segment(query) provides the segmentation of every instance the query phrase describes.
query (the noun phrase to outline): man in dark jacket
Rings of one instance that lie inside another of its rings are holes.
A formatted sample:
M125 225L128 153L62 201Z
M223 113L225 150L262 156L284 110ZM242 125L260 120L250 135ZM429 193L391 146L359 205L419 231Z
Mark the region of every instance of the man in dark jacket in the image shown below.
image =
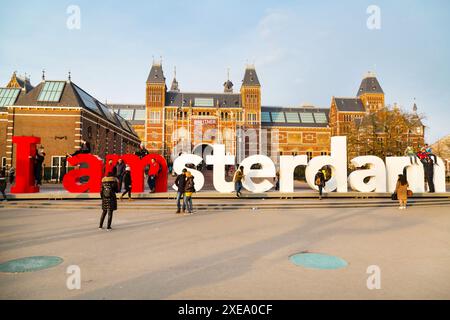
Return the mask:
M125 190L121 196L120 195L120 200L122 200L124 196L128 193L128 197L130 201L132 200L131 195L132 181L130 168L127 164L125 170L125 171L122 177Z
M325 176L322 170L320 169L319 169L315 176L314 181L315 185L317 185L319 189L319 200L322 200L322 193L323 189L325 186Z
M5 168L4 168L0 170L0 192L3 196L4 199L1 201L7 201L7 198L5 192L7 184L6 172Z
M81 145L79 149L77 150L72 154L67 154L68 157L73 156L75 156L79 154L86 154L91 153L91 147L89 142L84 140L81 140Z
M427 157L423 162L425 177L428 184L430 194L435 192L434 181L433 182L434 174L434 163L431 157Z
M141 159L150 153L148 151L145 147L145 144L143 143L141 143L138 150L135 152L135 156L136 155Z
M34 161L34 168L35 182L37 186L40 186L42 183L42 175L43 163L45 159L45 153L43 148L41 148L37 150L36 149L36 153Z
M109 173L108 176L102 179L102 186L100 194L102 201L102 211L103 209L102 215L100 221L99 229L102 229L104 221L107 213L108 215L108 219L107 230L109 231L112 229L111 226L113 215L113 211L117 209L117 200L116 195L118 184L117 180L112 173Z
M116 169L116 176L119 182L118 185L118 192L121 192L123 181L123 176L125 173L126 166L122 159L120 158L117 163L115 167Z
M183 203L182 210L184 214L186 207L186 205L184 197L185 187L186 181L186 177L185 173L187 172L187 169L182 169L182 174L178 175L175 181L175 185L177 186L177 209L176 213L179 214L181 209L181 199L183 199Z

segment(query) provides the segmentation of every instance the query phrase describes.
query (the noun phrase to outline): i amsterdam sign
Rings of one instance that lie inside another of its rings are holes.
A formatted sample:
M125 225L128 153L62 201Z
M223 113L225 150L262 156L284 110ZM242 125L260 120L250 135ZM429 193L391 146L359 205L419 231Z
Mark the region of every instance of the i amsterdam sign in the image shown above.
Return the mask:
M325 191L330 192L335 190L340 193L348 192L348 185L353 191L374 193L394 192L399 173L400 175L406 167L409 187L412 191L420 193L425 191L424 178L424 170L422 164L411 164L409 157L387 157L385 163L381 158L374 156L359 156L350 161L356 167L364 167L368 169L358 169L347 175L347 145L345 136L331 137L331 155L314 157L309 162L306 155L288 156L280 156L279 162L280 184L280 192L285 193L294 192L294 169L298 166L305 166L306 181L312 189L318 189L314 184L314 177L317 171L324 166L330 166L332 170L332 177L327 183ZM103 172L110 170L102 159L95 155L89 154L79 154L68 159L69 164L74 167L83 164L88 168L80 168L69 171L64 177L63 186L68 192L77 193L89 192L94 193L100 192ZM33 163L31 159L35 154L37 144L41 142L39 137L22 137L14 136L13 141L17 146L16 169L16 183L11 189L11 193L32 193L39 192L39 187L35 186L33 172ZM241 162L246 178L243 182L244 188L255 193L263 193L274 187L271 181L276 174L276 167L272 160L264 155L253 155L246 158ZM108 155L105 160L106 164L111 159L113 167L120 158L131 167L132 179L132 191L138 193L144 191L144 170L153 157L161 166L161 172L156 184L156 192L168 192L167 176L168 170L166 161L161 155L151 154L141 159L132 153L124 155ZM213 166L213 183L216 190L222 193L231 193L234 189L234 183L225 180L225 165L235 165L235 155L225 155L225 145L215 144L213 148L213 155L206 156L206 164ZM189 164L198 165L203 161L203 157L193 154L183 154L175 159L173 166L174 171L178 174ZM445 192L445 168L442 160L437 157L437 162L434 166L434 183L436 192ZM195 178L196 190L200 191L204 184L204 175L199 171L188 168ZM81 182L80 177L89 177L86 183ZM255 164L260 164L260 169L250 169ZM251 178L261 178L257 184ZM176 186L171 187L176 190Z

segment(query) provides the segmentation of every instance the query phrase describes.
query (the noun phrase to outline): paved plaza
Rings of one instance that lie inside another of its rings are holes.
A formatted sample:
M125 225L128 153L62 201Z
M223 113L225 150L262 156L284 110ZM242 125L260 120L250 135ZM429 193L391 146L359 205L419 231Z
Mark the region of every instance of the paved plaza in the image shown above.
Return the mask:
M113 222L113 231L98 230L99 209L86 208L86 202L78 208L70 205L7 207L0 208L0 263L19 258L34 256L56 256L63 259L62 263L49 269L24 273L0 273L0 299L450 299L450 205L413 206L402 212L395 207L359 206L342 208L331 205L326 207L282 210L288 200L278 200L279 209L260 209L254 206L244 206L240 209L226 210L204 208L189 216L176 216L172 210L151 209L154 202L147 201L148 205L126 210L126 203L120 203ZM342 258L349 264L344 268L335 270L310 269L295 265L288 258L298 252L324 253ZM81 273L81 289L69 290L66 285L67 268L72 265L80 266ZM367 267L377 265L381 271L381 289L367 289ZM94 200L90 204L93 208L100 202ZM218 201L239 202L231 199Z

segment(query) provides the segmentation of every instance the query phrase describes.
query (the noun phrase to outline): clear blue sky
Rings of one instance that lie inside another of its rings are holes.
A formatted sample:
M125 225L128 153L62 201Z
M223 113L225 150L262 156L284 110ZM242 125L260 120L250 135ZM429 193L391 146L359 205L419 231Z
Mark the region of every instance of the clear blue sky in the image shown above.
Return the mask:
M73 81L102 101L122 103L144 103L145 83L153 57L163 56L163 65L168 85L172 80L173 66L177 66L177 77L182 91L221 91L227 68L231 68L231 79L238 91L246 62L255 63L262 88L262 105L294 106L307 102L322 107L329 107L332 96L355 96L363 74L369 70L375 70L386 95L386 102L390 104L397 102L406 109L411 109L415 96L420 112L426 114L427 138L429 142L450 133L450 60L450 0L418 1L414 0L394 1L365 0L343 1L238 1L233 0L221 1L184 0L176 1L56 1L52 0L10 1L1 0L0 23L0 85L5 85L13 71L30 74L33 85L40 81L42 68L46 69L47 79L64 79L71 69ZM372 3L381 9L381 30L369 30L365 24L369 16L365 11ZM65 24L69 16L66 11L69 5L78 5L81 10L81 30L69 30Z

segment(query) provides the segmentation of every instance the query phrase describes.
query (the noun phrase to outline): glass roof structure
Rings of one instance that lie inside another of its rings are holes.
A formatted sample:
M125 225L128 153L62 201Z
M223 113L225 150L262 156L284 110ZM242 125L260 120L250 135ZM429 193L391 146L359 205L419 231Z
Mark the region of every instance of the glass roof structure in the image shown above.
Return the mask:
M37 101L44 102L59 102L63 91L65 86L65 82L63 81L46 81L43 86L39 95Z
M14 104L20 92L20 89L16 88L0 88L0 107L10 106Z

